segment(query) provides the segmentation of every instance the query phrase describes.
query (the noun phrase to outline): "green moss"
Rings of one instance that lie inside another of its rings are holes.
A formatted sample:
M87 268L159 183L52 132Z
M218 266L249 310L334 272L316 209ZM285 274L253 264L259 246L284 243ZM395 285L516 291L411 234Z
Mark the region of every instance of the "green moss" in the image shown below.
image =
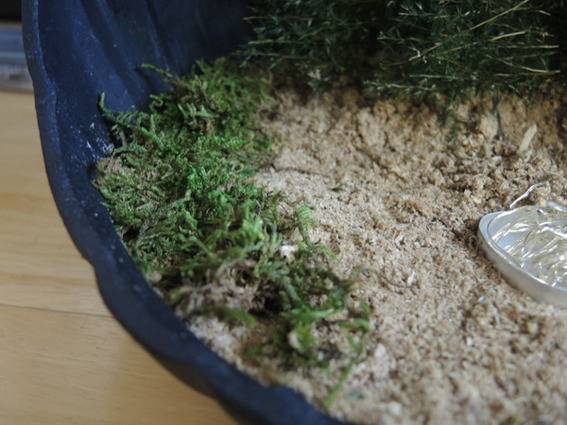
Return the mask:
M264 326L265 334L259 343L255 341L251 350L297 366L324 365L325 356L321 349L324 342L317 339L315 330L329 318L342 312L346 332L355 338L368 330L359 325L365 314L348 307L347 302L354 280L339 277L330 266L329 250L309 239L309 228L315 224L308 206L292 207L282 194L271 192L253 182L253 176L271 153L270 139L256 126L259 111L269 98L269 84L260 77L244 75L230 62L222 60L212 65L200 63L190 75L180 78L156 69L172 87L171 92L152 97L148 112L114 113L106 109L102 97L101 107L116 137L122 144L109 159L99 162L99 173L95 183L102 194L117 227L134 260L172 307L190 304L195 292L205 287L252 288L255 292L253 301L236 306L203 296L199 305L177 310L188 320L194 315L215 315L230 324L239 323ZM295 246L291 256L283 250L286 243ZM294 212L287 214L281 211L291 208Z

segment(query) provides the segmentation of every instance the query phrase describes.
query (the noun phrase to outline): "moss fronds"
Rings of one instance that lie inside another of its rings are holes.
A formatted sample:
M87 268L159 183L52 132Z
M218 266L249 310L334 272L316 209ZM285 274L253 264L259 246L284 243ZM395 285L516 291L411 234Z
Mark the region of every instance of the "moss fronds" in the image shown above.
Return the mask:
M297 365L320 364L326 359L315 331L332 315L344 314L339 323L354 325L346 328L351 336L357 336L367 331L355 326L361 315L346 304L354 281L339 277L330 267L327 249L309 240L309 227L315 225L308 207L300 206L291 214L284 213L290 206L281 194L274 193L254 183L254 174L270 154L270 141L257 126L258 112L268 99L269 87L266 81L239 73L232 63L222 60L212 65L200 63L190 75L180 78L158 71L173 88L171 92L152 97L148 112L114 113L107 110L102 99L101 107L120 145L110 158L100 162L96 185L100 190L123 239L135 261L155 287L181 316L188 319L195 315L214 315L230 324L237 323L263 327L263 336L259 344L276 359Z

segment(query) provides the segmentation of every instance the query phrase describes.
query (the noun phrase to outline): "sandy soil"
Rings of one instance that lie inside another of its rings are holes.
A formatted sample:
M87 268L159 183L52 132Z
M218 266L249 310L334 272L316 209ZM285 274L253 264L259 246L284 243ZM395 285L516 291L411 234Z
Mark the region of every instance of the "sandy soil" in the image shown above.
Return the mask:
M346 274L356 266L365 266L375 271L364 276L352 302L368 300L375 318L364 361L357 366L332 407L331 415L360 424L567 424L567 311L537 303L508 285L478 250L476 235L479 219L486 213L504 209L533 183L548 181L549 185L534 196L567 196L567 106L556 93L528 101L512 96L497 101L481 97L454 107L453 124L442 125L435 108L402 100L366 104L355 90L344 90L339 94L325 94L305 102L292 92L280 93L277 113L264 123L279 142L279 152L270 166L260 174L258 181L312 205L320 226L313 234L339 253L339 269ZM278 374L266 364L259 370L235 355L247 331L243 328L232 328L212 319L198 319L191 328L218 352L261 380L285 383L304 393L309 399L320 402L336 378L327 373L290 371Z

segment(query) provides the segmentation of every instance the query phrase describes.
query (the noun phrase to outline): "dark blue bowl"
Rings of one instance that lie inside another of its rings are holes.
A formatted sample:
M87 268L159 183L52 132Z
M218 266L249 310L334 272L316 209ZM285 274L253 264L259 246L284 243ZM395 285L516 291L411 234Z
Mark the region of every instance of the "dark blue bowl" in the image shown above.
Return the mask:
M211 59L235 49L249 31L243 20L245 8L241 0L75 0L52 1L26 0L22 6L27 58L34 84L37 113L47 173L57 206L67 228L78 249L94 268L100 292L110 310L130 334L180 379L215 396L246 423L277 424L339 424L314 409L298 393L283 387L265 387L235 369L199 341L151 289L132 261L114 229L108 212L91 183L96 162L110 152L113 146L108 130L97 108L97 98L104 91L109 107L118 111L146 107L148 94L165 89L156 78L139 72L139 65L149 63L180 73L186 72L197 58Z

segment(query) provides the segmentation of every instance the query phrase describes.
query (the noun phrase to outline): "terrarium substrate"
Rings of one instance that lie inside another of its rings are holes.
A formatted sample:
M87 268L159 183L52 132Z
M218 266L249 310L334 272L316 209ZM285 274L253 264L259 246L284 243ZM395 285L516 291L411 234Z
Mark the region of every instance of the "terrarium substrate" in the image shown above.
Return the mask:
M331 415L359 424L506 424L527 423L550 424L567 422L567 311L538 303L508 285L478 249L476 235L479 219L487 213L504 209L535 182L549 183L533 196L556 197L567 196L567 106L557 92L528 99L509 95L497 100L487 94L451 107L453 111L445 121L436 107L424 102L381 100L369 105L354 89L314 96L306 101L292 91L279 92L276 113L264 118L264 128L276 139L276 157L258 176L257 181L295 200L310 204L319 226L311 232L313 239L322 241L338 254L337 268L346 275L359 266L367 268L353 296L353 304L367 300L372 312L373 320L362 362L355 366L330 409ZM211 317L194 318L190 328L220 354L264 382L288 384L319 404L336 383L338 369L346 366L338 358L328 369L282 370L267 359L251 362L242 352L243 343L256 332L244 326L229 325Z

